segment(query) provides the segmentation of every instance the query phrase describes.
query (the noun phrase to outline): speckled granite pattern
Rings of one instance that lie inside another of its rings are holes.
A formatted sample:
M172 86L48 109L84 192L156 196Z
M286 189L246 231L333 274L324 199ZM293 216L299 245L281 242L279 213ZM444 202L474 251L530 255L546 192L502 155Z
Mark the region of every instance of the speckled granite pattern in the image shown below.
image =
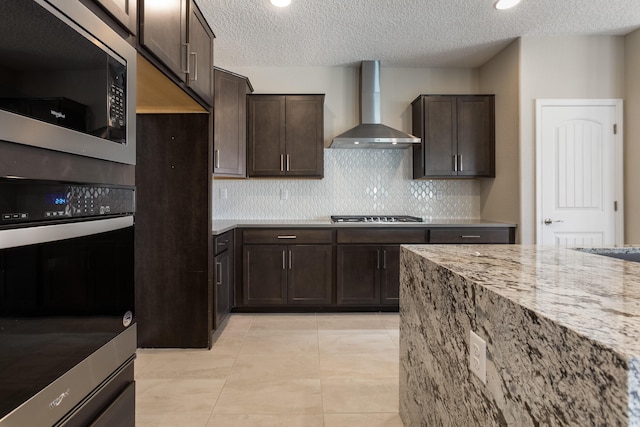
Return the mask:
M405 246L401 256L400 347L401 352L400 395L401 414L406 426L607 426L640 425L640 264L572 250L529 246ZM469 371L469 330L473 330L487 342L487 385Z

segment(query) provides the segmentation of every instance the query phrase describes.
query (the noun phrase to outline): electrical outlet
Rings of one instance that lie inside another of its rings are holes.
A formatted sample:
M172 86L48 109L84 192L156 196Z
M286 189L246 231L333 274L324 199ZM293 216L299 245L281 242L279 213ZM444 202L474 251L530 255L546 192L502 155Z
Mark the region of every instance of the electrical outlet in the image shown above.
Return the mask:
M228 192L226 188L221 188L219 192L219 198L222 199L227 199L228 197Z
M470 370L486 385L486 342L472 331L470 331L469 350L469 362Z

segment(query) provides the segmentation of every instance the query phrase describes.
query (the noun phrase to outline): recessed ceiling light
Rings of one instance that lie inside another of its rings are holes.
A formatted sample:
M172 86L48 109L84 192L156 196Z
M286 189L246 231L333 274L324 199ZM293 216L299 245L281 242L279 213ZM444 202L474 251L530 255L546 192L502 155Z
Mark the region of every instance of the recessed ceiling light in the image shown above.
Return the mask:
M291 0L270 0L273 5L277 7L285 7L291 4Z
M497 0L494 6L496 9L501 10L508 9L513 7L517 5L521 0Z

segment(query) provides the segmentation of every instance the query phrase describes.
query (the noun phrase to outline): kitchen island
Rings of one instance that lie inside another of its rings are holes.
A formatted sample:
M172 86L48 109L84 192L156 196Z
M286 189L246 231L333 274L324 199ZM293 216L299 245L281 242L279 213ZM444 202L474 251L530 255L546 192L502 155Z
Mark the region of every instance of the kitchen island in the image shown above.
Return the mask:
M406 426L504 426L565 425L640 426L640 263L624 261L595 254L551 247L479 245L433 246L409 245L401 249L400 328L400 412ZM470 370L470 330L486 342L486 384Z

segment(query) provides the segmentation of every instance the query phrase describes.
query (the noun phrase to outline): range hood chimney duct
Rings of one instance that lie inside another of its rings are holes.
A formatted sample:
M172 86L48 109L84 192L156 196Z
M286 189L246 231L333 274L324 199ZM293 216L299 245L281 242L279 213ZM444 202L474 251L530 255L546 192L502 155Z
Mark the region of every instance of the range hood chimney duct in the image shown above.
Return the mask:
M420 139L410 134L389 127L381 123L380 76L380 61L362 61L360 68L360 124L344 133L334 138L330 147L335 148L408 148L413 144L420 143Z

